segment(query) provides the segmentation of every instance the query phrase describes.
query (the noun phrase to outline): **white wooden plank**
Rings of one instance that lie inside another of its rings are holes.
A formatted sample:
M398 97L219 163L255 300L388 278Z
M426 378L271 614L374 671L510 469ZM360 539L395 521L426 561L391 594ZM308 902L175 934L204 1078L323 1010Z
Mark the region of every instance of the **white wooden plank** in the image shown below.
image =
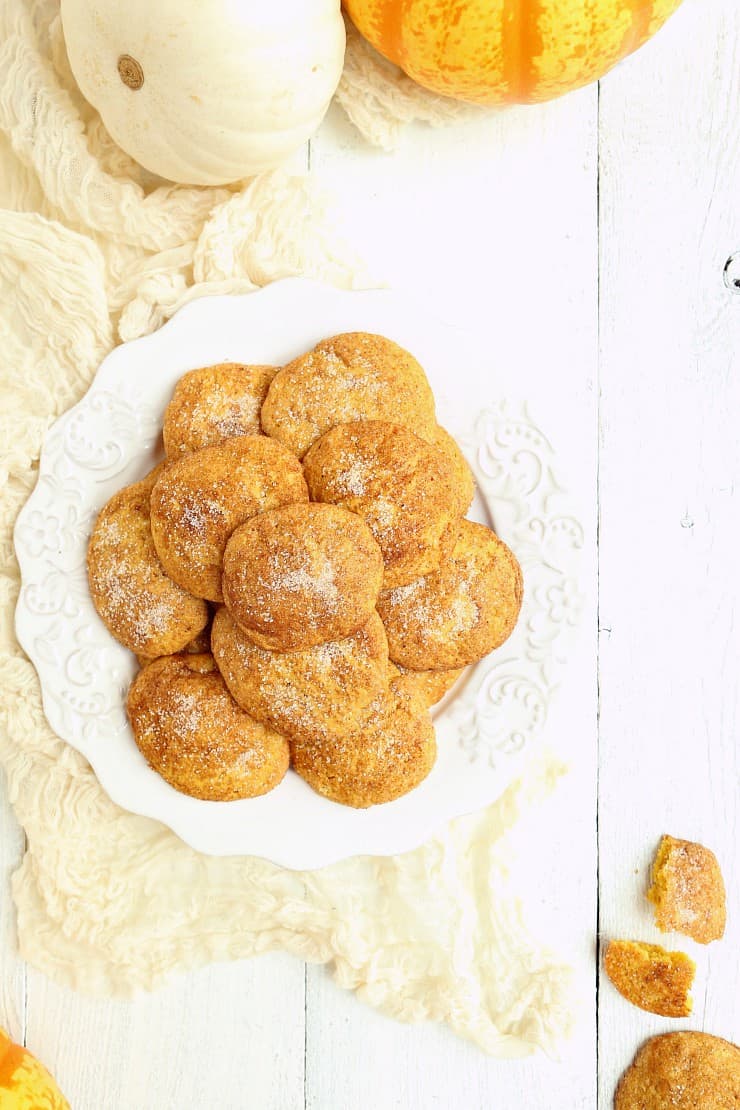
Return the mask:
M310 1063L307 1110L391 1110L464 1108L468 1110L507 1110L553 1108L560 1110L592 1110L594 1103L593 1052L583 1056L583 1041L567 1047L561 1060L538 1059L498 1060L487 1058L474 1045L455 1038L446 1028L438 1026L405 1026L364 1007L321 973L314 977L311 998L316 1011L309 1027L308 1056ZM318 1068L315 1062L318 1054L327 1054L327 1066Z
M610 1107L616 1080L646 1036L673 1028L697 1028L739 1041L738 914L738 796L737 727L740 704L740 592L737 575L740 457L735 415L740 409L740 299L725 290L722 277L725 260L740 244L740 129L736 110L740 93L740 19L735 0L689 0L647 50L603 83L601 99L601 385L602 401L600 609L601 619L600 897L602 941L614 936L660 941L644 894L650 857L662 832L704 842L718 852L729 887L730 922L726 939L706 950L681 937L664 938L666 945L684 948L699 964L694 1016L683 1023L656 1018L629 1006L603 977L600 998L600 1107Z
M75 1110L116 1110L127 1106L151 1110L199 1110L204 1107L217 1107L221 1110L302 1110L304 1103L304 964L286 955L275 953L229 965L219 965L182 977L157 993L127 1001L89 999L55 985L38 972L29 970L28 1047L42 1057Z
M7 796L7 786L4 774L0 770L0 1023L18 1043L23 1043L25 1034L25 1019L26 997L25 966L17 955L14 911L10 894L10 877L20 864L24 848L24 836L11 811Z
M534 412L559 446L562 467L579 499L590 540L584 563L583 589L589 600L595 597L596 359L597 355L596 94L590 91L533 111L518 110L441 131L412 129L400 150L389 157L359 146L355 135L337 112L312 146L312 166L343 200L343 230L362 247L376 275L428 304L430 311L477 328L500 365L490 396L512 390L531 399ZM558 1066L542 1058L517 1062L493 1061L441 1028L400 1026L367 1010L332 984L323 968L308 969L307 1020L307 1106L315 1110L338 1106L360 1110L400 1106L412 1110L435 1106L497 1107L534 1106L593 1107L595 1100L595 1053L593 953L595 918L595 605L586 614L583 634L564 693L548 730L553 743L576 767L541 827L563 829L563 838L548 835L540 845L541 917L554 934L568 932L584 993L581 1028L564 1062Z

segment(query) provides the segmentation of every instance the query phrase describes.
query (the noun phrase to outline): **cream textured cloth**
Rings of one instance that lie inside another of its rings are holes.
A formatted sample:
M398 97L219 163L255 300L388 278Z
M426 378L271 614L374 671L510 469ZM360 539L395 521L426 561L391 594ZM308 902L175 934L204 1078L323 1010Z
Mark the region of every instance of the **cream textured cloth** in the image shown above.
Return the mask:
M459 820L425 846L397 859L353 859L314 873L292 874L259 859L201 857L158 823L119 810L103 793L85 760L52 734L43 716L36 673L15 642L12 619L19 583L11 536L14 519L33 486L41 442L51 422L83 394L102 358L115 343L150 332L192 296L252 289L276 278L303 272L346 287L359 282L357 262L333 242L309 181L276 173L230 189L195 189L155 183L113 145L97 117L76 91L67 67L56 5L50 0L4 0L0 6L0 616L0 756L15 811L27 834L28 850L13 883L21 955L56 979L88 992L120 994L156 987L170 972L281 947L312 961L332 961L338 981L400 1020L442 1020L492 1054L515 1055L550 1046L570 1025L569 970L529 935L507 871L516 838L528 832L524 817L552 787L561 769L543 761L483 814ZM391 142L400 124L415 117L438 123L459 110L414 88L353 37L339 99L363 132L378 144Z

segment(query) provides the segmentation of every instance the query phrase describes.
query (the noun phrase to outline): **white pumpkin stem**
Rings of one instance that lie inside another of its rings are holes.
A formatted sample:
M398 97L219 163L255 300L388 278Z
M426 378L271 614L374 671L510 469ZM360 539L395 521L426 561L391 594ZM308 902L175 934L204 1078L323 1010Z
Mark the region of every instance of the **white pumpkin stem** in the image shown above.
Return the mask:
M144 73L141 64L134 58L127 54L123 54L118 59L117 66L119 74L123 83L129 88L135 91L141 88L144 82Z

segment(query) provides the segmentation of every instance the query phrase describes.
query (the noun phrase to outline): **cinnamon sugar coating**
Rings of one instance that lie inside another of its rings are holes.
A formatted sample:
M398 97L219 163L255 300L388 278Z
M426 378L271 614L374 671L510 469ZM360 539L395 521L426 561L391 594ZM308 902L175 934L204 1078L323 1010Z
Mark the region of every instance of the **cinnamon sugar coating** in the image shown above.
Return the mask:
M378 335L356 332L329 337L282 368L274 378L262 408L261 421L264 432L281 441L301 458L316 439L335 425L362 420L383 420L409 428L431 441L436 429L434 397L423 369L412 355L393 341Z
M238 526L258 513L294 502L307 502L308 495L300 464L292 454L278 443L263 436L244 436L233 438L184 456L167 468L153 487L151 499L151 527L156 550L167 573L184 588L198 597L217 602L223 599L221 584L222 562L227 541Z
M451 545L450 526L457 517L460 503L459 483L455 468L447 455L405 428L387 422L366 420L337 426L329 430L314 443L304 458L304 472L312 500L340 505L363 518L381 548L385 568L383 583L385 589L406 584L435 569Z
M180 378L165 412L163 427L163 437L166 456L171 460L234 436L260 434L260 410L277 368L272 366L234 363L221 363L189 371Z
M386 686L388 653L386 636L381 622L375 612L363 627L345 639L332 641L306 649L283 653L267 651L254 644L238 627L225 607L215 614L212 632L212 649L216 662L233 697L248 713L291 739L322 737L330 741L362 726L372 701Z
M146 479L118 491L103 507L93 528L88 547L87 566L91 598L98 613L115 639L133 652L151 657L178 652L206 626L209 616L205 602L193 596L166 574L156 553L150 526L150 479Z
M381 592L377 607L388 635L390 659L409 670L444 670L463 667L476 661L504 643L513 630L521 608L523 589L521 570L513 553L489 528L467 520L461 520L456 527L453 549L447 558L443 558L437 570L404 586Z
M723 937L726 923L726 898L724 882L718 861L712 852L700 844L664 835L661 840L652 867L652 884L646 897L655 905L655 923L662 932L675 931L690 937L699 943L706 944Z
M237 624L256 645L269 650L290 651L345 638L366 624L373 612L382 581L383 565L381 552L369 529L359 517L333 505L297 504L260 514L241 526L231 536L224 554L223 591L225 604Z
M176 655L158 659L138 673L128 693L127 710L137 745L151 767L177 790L200 799L222 801L253 797L268 792L282 780L289 766L289 748L285 738L249 716L233 700L210 655Z

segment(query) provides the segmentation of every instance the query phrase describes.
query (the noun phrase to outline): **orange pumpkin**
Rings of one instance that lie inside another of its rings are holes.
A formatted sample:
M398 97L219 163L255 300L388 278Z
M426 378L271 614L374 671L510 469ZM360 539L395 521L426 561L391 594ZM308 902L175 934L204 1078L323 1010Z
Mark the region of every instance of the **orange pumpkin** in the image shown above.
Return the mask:
M51 1076L35 1057L22 1047L12 1042L6 1032L0 1027L0 1107L4 1110L70 1110L69 1104L59 1090Z
M344 0L346 10L359 31L378 51L426 89L458 99L483 104L524 103L548 100L600 78L616 63L647 41L678 7L682 0Z

